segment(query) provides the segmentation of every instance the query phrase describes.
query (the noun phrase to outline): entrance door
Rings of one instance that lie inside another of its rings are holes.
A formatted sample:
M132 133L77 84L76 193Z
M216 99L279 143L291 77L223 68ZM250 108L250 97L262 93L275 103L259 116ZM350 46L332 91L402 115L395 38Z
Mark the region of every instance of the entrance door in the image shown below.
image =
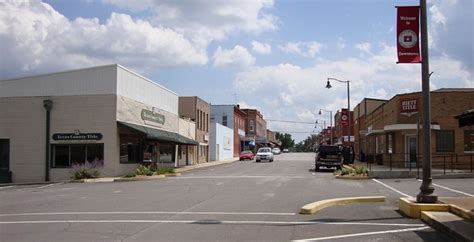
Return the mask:
M416 167L417 159L417 136L415 135L407 135L406 138L406 160L405 167Z
M9 149L9 139L0 139L0 170L9 170L9 160L10 156Z

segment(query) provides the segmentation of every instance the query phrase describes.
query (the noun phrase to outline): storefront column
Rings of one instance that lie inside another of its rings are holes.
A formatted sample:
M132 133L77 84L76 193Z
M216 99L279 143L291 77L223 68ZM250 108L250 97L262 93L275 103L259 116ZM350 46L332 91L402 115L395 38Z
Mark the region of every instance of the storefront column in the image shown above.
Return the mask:
M175 145L175 165L173 166L178 167L178 145Z

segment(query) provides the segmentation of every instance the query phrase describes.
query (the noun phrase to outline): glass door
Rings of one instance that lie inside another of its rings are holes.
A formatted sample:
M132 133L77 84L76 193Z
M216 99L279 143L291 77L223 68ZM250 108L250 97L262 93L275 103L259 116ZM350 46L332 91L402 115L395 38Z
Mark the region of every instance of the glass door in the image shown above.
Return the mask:
M416 167L417 159L417 139L416 135L408 135L406 138L406 162L405 167Z

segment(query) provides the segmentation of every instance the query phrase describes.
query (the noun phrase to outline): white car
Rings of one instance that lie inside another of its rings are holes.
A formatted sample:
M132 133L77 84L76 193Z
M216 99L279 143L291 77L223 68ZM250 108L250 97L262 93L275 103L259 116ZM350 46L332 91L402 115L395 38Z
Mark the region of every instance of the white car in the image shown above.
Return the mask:
M273 154L274 154L276 155L281 154L281 150L280 149L276 147L277 148L273 148L272 150Z
M268 147L263 147L259 149L258 150L256 156L255 155L256 162L259 162L263 160L268 160L269 162L273 162L273 158L274 158L272 151L272 149Z

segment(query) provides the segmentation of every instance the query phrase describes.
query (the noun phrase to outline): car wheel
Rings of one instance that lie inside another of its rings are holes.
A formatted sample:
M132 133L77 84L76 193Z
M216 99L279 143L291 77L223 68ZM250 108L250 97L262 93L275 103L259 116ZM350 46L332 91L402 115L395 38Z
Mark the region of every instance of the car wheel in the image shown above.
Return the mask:
M320 169L318 165L316 165L315 170L315 171L319 172L317 171L320 171Z
M242 161L244 159L240 158L239 157L239 161Z
M336 168L335 166L336 170L340 170L341 168L341 166L336 166Z
M260 162L260 160L256 160L256 162Z
M272 160L269 161L272 162L273 162L273 158Z

